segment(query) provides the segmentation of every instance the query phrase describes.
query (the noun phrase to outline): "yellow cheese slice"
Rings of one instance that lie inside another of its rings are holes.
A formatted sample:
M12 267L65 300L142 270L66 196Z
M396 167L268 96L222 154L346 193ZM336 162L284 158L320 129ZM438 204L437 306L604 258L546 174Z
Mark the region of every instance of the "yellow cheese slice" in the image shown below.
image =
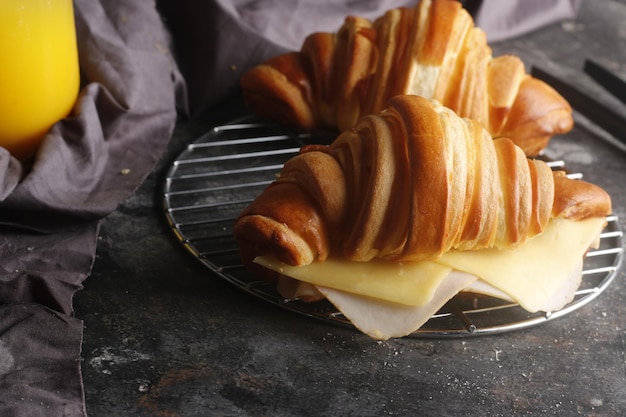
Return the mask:
M318 262L302 267L295 267L284 264L269 256L256 257L255 262L267 268L307 283L341 290L355 294L381 299L401 304L414 306L427 304L431 299L437 288L445 277L450 273L452 268L435 262L416 262L406 263L385 261L351 262L336 258L330 258L323 262Z
M473 252L450 251L436 261L467 273L474 274L507 294L528 311L533 312L545 309L545 305L554 294L563 289L564 284L581 265L581 260L588 249L595 241L605 225L605 218L593 218L581 221L573 221L562 219L552 220L542 234L514 249L490 249ZM579 281L575 283L574 291L578 287Z
M550 310L555 306L555 295L563 300L561 305L570 300L579 284L581 260L588 248L594 243L605 224L605 218L595 218L582 221L553 220L542 234L514 249L502 250L492 249L477 251L451 251L436 261L414 262L404 262L374 261L365 263L351 262L335 258L301 267L295 267L284 264L269 256L258 257L254 260L267 268L307 283L409 306L422 306L430 302L438 287L452 270L459 270L478 277L505 294L529 311Z

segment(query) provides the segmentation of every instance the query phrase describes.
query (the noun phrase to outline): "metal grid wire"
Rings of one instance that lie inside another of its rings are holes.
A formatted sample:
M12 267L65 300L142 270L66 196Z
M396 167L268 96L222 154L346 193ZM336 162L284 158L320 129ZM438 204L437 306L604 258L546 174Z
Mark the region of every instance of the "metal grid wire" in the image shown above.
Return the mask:
M297 300L286 300L277 293L274 285L256 279L241 264L237 245L232 236L232 226L237 215L275 178L285 161L295 155L303 144L329 142L330 138L296 133L283 127L258 121L252 116L214 128L190 145L173 161L164 181L163 198L165 216L175 235L182 245L211 271L240 288L268 302L307 316L338 324L351 326L350 322L328 302L307 303ZM584 261L583 280L573 301L561 310L549 313L529 313L516 304L491 297L460 293L450 301L421 328L411 335L415 337L457 337L498 333L530 327L567 314L583 306L603 292L613 281L621 264L623 250L622 241L623 235L616 216L608 216L606 228L601 235L599 248L588 253ZM564 168L563 161L547 161L555 170ZM581 178L581 174L569 174L570 177Z

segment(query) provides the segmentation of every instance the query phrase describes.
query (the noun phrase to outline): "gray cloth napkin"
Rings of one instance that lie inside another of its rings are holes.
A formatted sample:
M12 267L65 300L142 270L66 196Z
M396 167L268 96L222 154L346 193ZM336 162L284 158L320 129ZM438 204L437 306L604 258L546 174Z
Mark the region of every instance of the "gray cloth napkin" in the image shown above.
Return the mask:
M81 321L37 304L10 304L0 306L0 327L2 331L0 339L0 413L3 417L26 416L31 417L82 416L86 415L80 371L80 354L83 326Z
M489 42L495 42L517 37L553 23L568 19L576 18L582 0L523 0L513 1L491 0L482 0L475 12L475 24L485 30Z

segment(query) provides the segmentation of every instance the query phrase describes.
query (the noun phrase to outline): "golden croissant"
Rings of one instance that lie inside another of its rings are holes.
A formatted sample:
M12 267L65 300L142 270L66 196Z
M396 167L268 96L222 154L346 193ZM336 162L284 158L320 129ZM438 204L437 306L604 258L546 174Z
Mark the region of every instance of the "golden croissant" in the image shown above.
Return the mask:
M552 136L568 132L573 124L571 107L564 98L548 85L526 73L523 62L515 56L505 55L494 58L483 31L475 26L469 13L456 0L423 0L414 9L400 8L391 10L374 21L349 15L337 33L315 33L306 38L300 51L280 55L249 70L240 81L247 104L257 114L284 123L308 129L329 128L343 131L352 127L360 117L380 111L391 97L402 94L419 95L437 100L461 116L477 120L494 137L509 137L529 155L536 155L546 146Z
M582 219L607 216L611 211L611 200L607 193L598 186L579 180L570 179L561 172L554 172L542 161L528 158L511 140L504 138L494 140L478 122L460 117L436 101L417 96L393 97L385 111L362 118L355 127L341 134L329 145L309 145L285 164L280 176L259 195L238 217L233 230L244 261L248 266L256 256L271 254L286 264L299 266L325 260L331 252L353 261L366 261L376 258L403 261L436 259L446 252L454 249L466 251L514 247L541 233L552 218Z

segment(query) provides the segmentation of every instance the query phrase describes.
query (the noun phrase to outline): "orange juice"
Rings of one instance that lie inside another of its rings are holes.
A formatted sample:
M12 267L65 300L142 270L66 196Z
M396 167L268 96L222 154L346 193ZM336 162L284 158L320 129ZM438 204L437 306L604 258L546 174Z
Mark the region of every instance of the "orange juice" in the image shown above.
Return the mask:
M34 155L40 141L54 123L68 115L75 103L79 87L79 76L78 57L72 0L0 0L0 144L19 159L26 159Z

